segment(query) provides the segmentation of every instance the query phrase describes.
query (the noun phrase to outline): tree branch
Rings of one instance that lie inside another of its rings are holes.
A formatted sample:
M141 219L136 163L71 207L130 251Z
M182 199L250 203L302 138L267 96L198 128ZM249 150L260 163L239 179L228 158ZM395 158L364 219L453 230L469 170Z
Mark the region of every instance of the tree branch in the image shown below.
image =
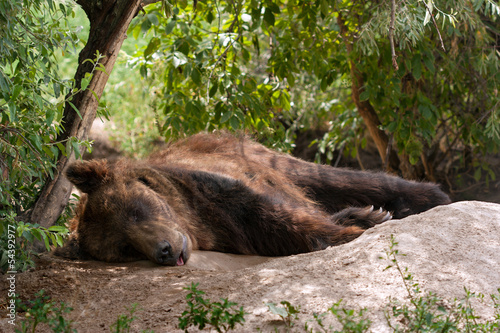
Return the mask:
M161 1L162 0L143 0L141 3L141 4L143 7L151 4L154 3Z
M376 111L372 105L368 100L361 101L360 95L364 88L364 81L362 73L358 69L357 63L353 56L353 45L349 38L349 32L340 12L338 12L337 22L340 28L341 37L346 47L350 65L351 79L352 83L351 90L352 98L358 110L359 115L361 116L377 148L383 164L387 160L387 171L395 171L399 169L399 159L396 153L392 149L388 150L388 137L384 131L379 128L381 124Z
M433 14L430 9L427 5L425 1L422 1L422 2L426 8L426 9L429 13L432 19L434 25L437 31L441 44L442 50L446 52L446 51L443 40L442 39L442 35L441 37L440 31L438 27Z
M392 64L396 72L399 68L396 60L397 58L395 51L394 40L394 36L395 26L394 28L395 20L395 6L396 8L395 0L391 0L391 18L389 30L389 37L391 50L392 60Z

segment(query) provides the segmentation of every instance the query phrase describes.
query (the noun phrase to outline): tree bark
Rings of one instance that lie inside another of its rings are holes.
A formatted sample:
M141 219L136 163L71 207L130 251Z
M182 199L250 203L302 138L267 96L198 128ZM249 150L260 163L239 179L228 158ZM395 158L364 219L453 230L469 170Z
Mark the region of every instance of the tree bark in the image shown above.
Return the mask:
M79 111L80 115L76 112L70 104L66 103L63 115L63 121L64 131L58 136L57 141L66 140L72 137L76 137L80 140L86 139L96 115L98 103L108 79L108 75L112 70L123 42L126 37L126 32L131 22L144 3L149 4L157 1L147 0L143 1L139 0L77 0L78 4L83 8L89 19L90 23L89 37L86 45L79 54L79 64L74 77L77 88L81 88L81 81L85 74L92 72L94 65L85 59L94 59L97 51L105 57L99 61L105 67L105 72L97 70L93 72L93 76L87 89L74 96L71 101ZM68 202L72 187L68 180L63 176L63 171L68 164L74 160L74 152L69 148L66 156L60 155L56 164L57 168L54 173L54 177L46 182L28 218L30 223L36 223L44 227L50 227L56 222Z
M343 21L340 11L337 18L337 22L340 28L341 35L347 50L347 53L349 57L352 86L352 98L357 108L359 113L363 119L368 130L377 147L380 156L387 171L396 172L399 168L399 158L395 152L389 145L389 139L385 132L379 128L381 123L375 110L368 100L362 101L360 99L360 95L364 89L364 80L362 74L357 68L356 62L353 59L353 43L350 41L348 29Z

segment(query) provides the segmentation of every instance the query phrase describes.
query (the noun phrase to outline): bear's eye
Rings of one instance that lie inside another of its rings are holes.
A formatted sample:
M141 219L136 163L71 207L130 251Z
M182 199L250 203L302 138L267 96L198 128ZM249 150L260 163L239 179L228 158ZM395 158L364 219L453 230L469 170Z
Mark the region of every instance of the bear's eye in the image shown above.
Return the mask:
M152 183L151 185L151 182L145 177L142 176L138 178L138 181L149 187L151 187Z
M135 207L130 210L130 215L134 223L140 222L146 219L146 214L143 208L139 207Z

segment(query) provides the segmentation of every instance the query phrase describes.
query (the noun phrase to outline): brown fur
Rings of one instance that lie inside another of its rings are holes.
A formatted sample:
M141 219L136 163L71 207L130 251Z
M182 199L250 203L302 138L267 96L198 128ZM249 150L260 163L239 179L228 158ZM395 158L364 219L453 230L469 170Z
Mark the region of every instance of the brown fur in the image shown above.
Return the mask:
M210 250L234 253L279 256L314 251L353 240L366 229L390 219L389 210L397 219L421 212L440 204L450 203L449 199L435 184L411 182L382 173L361 172L313 164L271 150L246 138L221 133L217 134L200 134L178 142L144 162L119 161L112 166L103 161L77 162L69 167L66 173L71 182L86 194L81 200L74 233L64 248L56 250L56 254L72 258L92 258L108 261L127 261L147 258L160 264L179 265L184 263L193 249Z

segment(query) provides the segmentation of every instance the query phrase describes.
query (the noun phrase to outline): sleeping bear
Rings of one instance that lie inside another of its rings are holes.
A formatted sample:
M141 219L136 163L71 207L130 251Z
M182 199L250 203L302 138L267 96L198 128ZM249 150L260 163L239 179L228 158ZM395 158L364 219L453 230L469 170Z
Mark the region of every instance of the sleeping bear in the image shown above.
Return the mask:
M351 241L361 235L366 229L394 218L398 219L425 211L435 206L451 203L449 198L436 184L410 181L380 172L364 172L310 163L269 149L243 135L235 136L225 133L202 133L177 142L144 161L121 160L113 164L100 160L74 162L66 169L66 176L83 194L77 207L70 237L64 246L55 250L56 255L76 259L94 259L112 262L122 262L148 259L160 265L182 265L188 260L192 250L208 250L239 254L249 254L267 256L283 256L320 250Z

